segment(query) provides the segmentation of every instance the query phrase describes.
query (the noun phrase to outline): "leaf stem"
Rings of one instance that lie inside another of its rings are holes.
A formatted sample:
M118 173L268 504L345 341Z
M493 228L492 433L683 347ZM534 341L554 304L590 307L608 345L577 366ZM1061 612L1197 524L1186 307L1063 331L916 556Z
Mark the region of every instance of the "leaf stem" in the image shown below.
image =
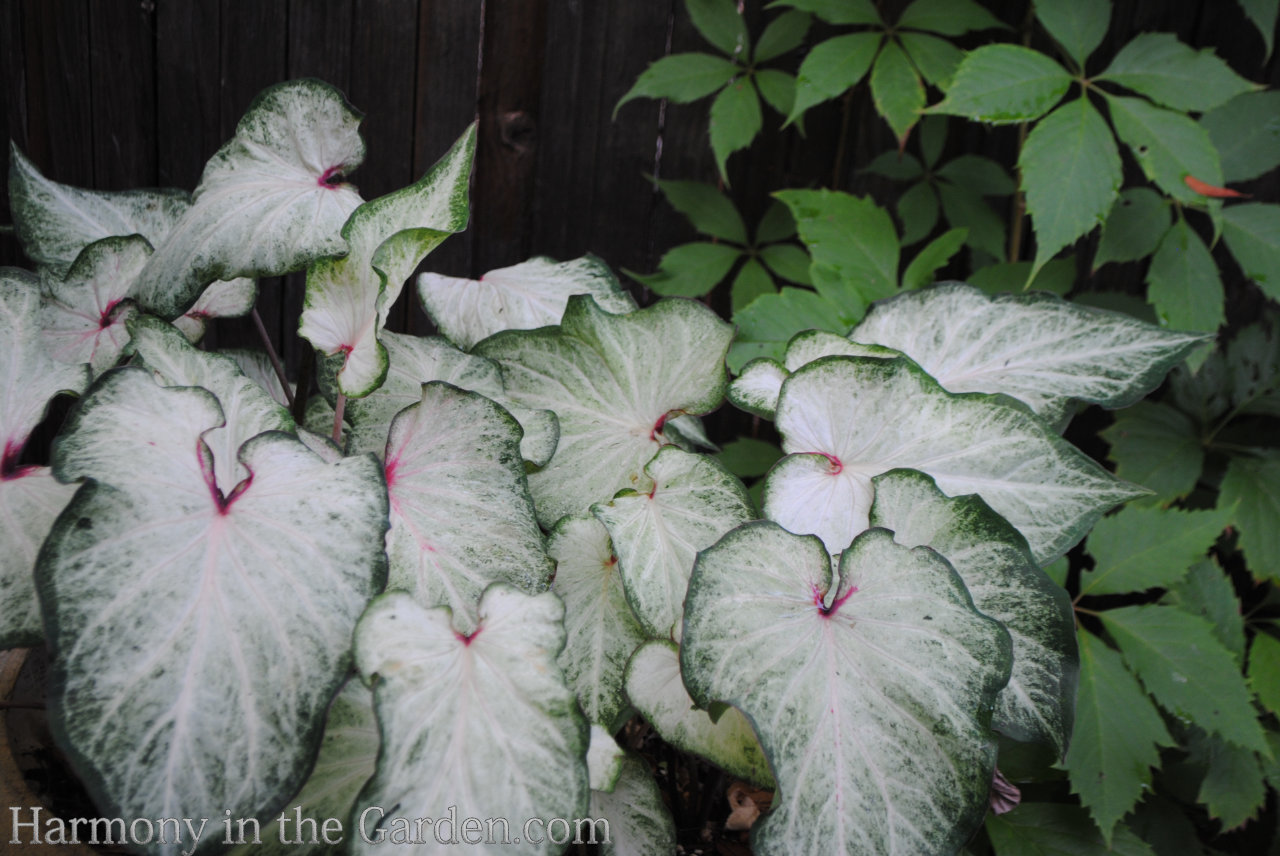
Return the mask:
M841 180L844 169L844 156L847 145L851 122L853 88L849 88L844 95L842 105L842 115L840 133L837 145L835 162L833 168L831 186L832 190L840 190Z
M1026 202L1023 187L1023 177L1020 167L1018 173L1018 182L1013 201L1010 227L1009 262L1016 263L1020 259L1024 230L1024 221L1026 217ZM1022 26L1022 47L1029 47L1035 20L1035 8L1029 4ZM1017 149L1018 161L1020 160L1028 133L1028 122L1023 122L1019 125Z
M256 306L251 311L251 317L263 343L269 360L281 384L288 403L292 407L294 403L294 395L281 362L275 350Z
M298 370L299 374L295 397L290 409L295 422L302 425L305 421L306 411L306 404L309 397L316 366L316 353L313 347L303 347Z
M342 447L342 425L344 417L344 413L347 400L345 394L339 390L336 401L332 438L336 446Z

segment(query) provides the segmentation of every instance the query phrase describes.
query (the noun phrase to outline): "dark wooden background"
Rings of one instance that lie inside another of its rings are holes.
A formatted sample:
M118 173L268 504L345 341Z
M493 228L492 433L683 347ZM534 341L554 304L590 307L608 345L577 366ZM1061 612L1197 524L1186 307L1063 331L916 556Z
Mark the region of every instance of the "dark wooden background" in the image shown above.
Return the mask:
M617 269L653 272L663 251L694 234L654 190L650 177L716 180L706 136L706 101L686 106L636 100L611 117L618 100L650 62L667 53L707 49L687 19L682 0L0 0L0 133L13 139L46 175L60 182L100 189L158 186L196 187L205 161L225 141L256 92L275 82L306 75L336 84L365 115L366 161L351 178L369 199L416 180L477 115L481 125L470 228L428 257L425 268L455 275L474 275L539 254L566 260L592 251ZM776 130L781 118L767 108L764 138L749 152L730 159L732 188L750 218L762 210L768 191L786 186L837 186L891 201L894 186L858 175L855 169L894 144L889 130L872 114L868 97L818 107L807 118L807 138ZM1232 0L1119 0L1099 62L1139 31L1171 31L1192 45L1213 47L1247 78L1277 85L1277 62L1264 60L1263 42ZM299 277L263 284L258 307L289 359L298 353L294 324L302 294ZM948 149L985 152L1011 164L1016 145L1011 128L990 130L956 121ZM409 287L390 319L392 328L424 333L430 327ZM986 4L1012 27L1022 24L1028 3L1002 0ZM246 326L224 322L212 336L226 344L252 338ZM0 235L0 265L26 262L11 234ZM746 0L745 15L758 34L764 1ZM7 177L0 170L0 197L7 194ZM889 16L906 4L890 0ZM1039 33L1032 45L1051 49Z

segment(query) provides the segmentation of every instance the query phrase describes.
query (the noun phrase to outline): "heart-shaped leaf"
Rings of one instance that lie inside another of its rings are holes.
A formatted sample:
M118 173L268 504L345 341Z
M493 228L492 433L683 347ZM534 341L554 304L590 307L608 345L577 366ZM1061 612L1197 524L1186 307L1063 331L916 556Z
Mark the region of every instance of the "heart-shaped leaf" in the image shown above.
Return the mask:
M725 388L724 360L733 329L700 303L672 298L626 315L612 315L599 308L588 295L571 296L560 327L498 333L476 346L475 353L500 361L510 400L526 408L554 410L560 422L560 440L548 466L528 476L540 523L548 527L565 514L578 512L642 481L642 469L667 438L661 433L668 417L682 413L702 414L718 406Z
M675 825L646 762L637 755L629 754L624 760L615 786L611 792L591 791L588 816L591 827L580 839L586 843L600 842L602 856L646 856L677 852ZM607 841L600 835L600 817L608 822L609 837Z
M135 236L103 238L85 247L62 280L47 275L43 282L48 298L40 319L44 344L51 356L62 362L73 364L88 363L95 376L115 365L129 340L126 323L135 311L131 303L124 303L136 278L151 254L151 246L143 237Z
M636 309L634 301L621 287L610 269L598 258L589 255L560 264L549 258L537 257L517 265L487 272L478 281L423 272L417 280L418 292L426 310L444 334L459 347L468 350L481 340L502 330L531 329L559 324L569 297L575 294L590 294L604 311L623 315Z
M502 851L521 854L556 854L563 845L524 836L518 819L583 817L588 801L588 728L555 660L564 643L563 606L552 592L531 596L499 583L486 591L479 607L479 623L469 637L452 627L448 608L425 609L401 591L383 595L372 603L356 630L355 647L359 668L368 680L376 675L375 706L384 743L376 773L357 799L350 828L373 829L376 820L390 843L405 843L409 838L397 838L396 818L434 818L455 805L458 817L508 819L512 844ZM377 844L352 839L353 853L382 853Z
M407 590L424 606L449 605L460 632L471 633L481 594L491 582L505 581L531 593L545 589L553 570L545 551L529 496L518 446L520 429L510 415L485 397L439 382L422 385L419 403L402 411L392 423L384 461L391 515L386 547L390 563L389 586Z
M813 361L826 356L861 356L881 358L891 358L899 355L899 351L876 345L862 345L843 336L821 330L807 330L796 334L788 343L782 364L766 359L753 360L730 385L727 396L734 405L749 412L774 420L783 381L794 371Z
M179 317L193 304L205 286L216 280L279 275L299 268L316 258L342 252L345 245L339 229L361 201L354 187L336 181L362 162L365 147L357 128L360 118L336 88L312 79L279 83L259 94L239 122L235 136L220 149L207 164L191 208L185 212L157 248L137 284L136 295L145 308L165 318Z
M234 486L219 485L204 434L222 422L223 412L209 391L193 387L162 388L140 367L110 371L86 394L54 451L54 473L62 480L87 479L51 531L37 566L37 584L54 663L49 697L54 732L99 806L112 817L210 817L229 809L232 817L253 817L273 809L302 784L314 758L327 705L350 667L350 637L365 602L385 581L386 496L381 473L371 456L327 465L288 434L268 431L249 440L238 453L249 476ZM179 844L151 845L153 853L178 853Z
M203 336L209 319L223 317L229 318L240 317L249 313L254 307L257 295L257 282L248 278L239 278L229 281L215 281L208 286L185 313L172 321L187 337L189 341L198 342Z
M826 550L817 538L791 535L769 521L743 525L700 556L689 589L681 663L690 694L703 706L722 700L742 710L753 722L779 785L771 813L752 828L753 853L911 854L955 852L983 820L996 751L985 713L1009 677L1011 655L1009 637L997 622L978 613L954 570L932 550L899 546L885 529L865 532L843 553L838 577L833 577Z
M49 467L14 467L0 476L0 538L5 547L0 554L0 649L40 644L43 633L33 577L37 554L54 521L75 493L76 486L63 484L54 479Z
M343 395L365 397L382 383L387 371L387 352L378 339L388 313L407 279L422 259L448 236L465 228L468 217L467 191L475 149L476 129L474 123L417 183L360 206L341 229L350 251L344 255L321 258L308 267L306 299L298 333L325 354L342 354L345 362L338 374L338 385Z

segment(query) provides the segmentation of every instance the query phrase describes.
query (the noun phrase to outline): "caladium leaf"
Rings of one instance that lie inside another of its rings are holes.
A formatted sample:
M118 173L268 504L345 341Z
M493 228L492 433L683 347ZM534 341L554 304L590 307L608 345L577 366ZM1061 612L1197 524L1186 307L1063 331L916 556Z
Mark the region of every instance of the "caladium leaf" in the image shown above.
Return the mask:
M43 282L48 298L40 319L43 342L50 355L61 362L73 364L87 363L95 375L114 366L129 340L126 323L136 310L131 303L125 303L132 285L151 253L151 246L144 238L134 235L127 237L111 237L94 242L82 251L64 278L44 277Z
M138 281L136 294L143 307L165 318L175 318L189 309L205 286L216 280L279 275L299 268L315 258L342 252L345 245L339 229L362 200L354 188L337 180L362 162L365 147L357 128L360 118L335 88L314 79L278 83L259 94L239 122L235 136L208 161L191 205L160 244Z
M11 467L0 475L0 539L5 547L0 553L0 649L39 644L44 638L33 578L33 571L39 549L58 515L74 495L77 486L63 484L54 479L49 467Z
M587 759L590 789L594 791L610 792L614 790L625 758L625 753L608 730L597 724L590 725L590 742L587 754Z
M848 337L856 342L882 345L906 353L950 392L1004 393L1021 400L1051 424L1068 417L1073 400L1115 408L1131 405L1160 384L1167 373L1207 337L1162 329L1125 315L1084 307L1045 293L990 296L964 283L947 283L878 302Z
M630 656L646 638L627 601L608 532L598 520L587 516L569 515L559 521L549 537L547 551L557 565L551 588L564 601L567 642L558 660L586 715L591 722L613 728L627 707L623 694L624 671Z
M86 394L54 452L54 472L60 480L87 479L58 519L40 555L36 576L53 661L49 710L55 734L99 806L113 817L209 817L228 809L233 817L253 817L272 809L302 784L311 765L328 703L350 667L350 637L365 602L385 582L386 495L380 470L369 456L327 465L287 434L266 431L243 445L238 454L250 476L232 487L217 482L209 449L200 438L224 419L215 397L200 388L161 388L145 369L129 367L109 372ZM152 845L153 852L178 853L180 844Z
M233 318L248 314L254 307L257 295L257 285L255 280L247 278L238 278L228 281L215 281L208 286L184 314L174 319L173 324L178 327L191 342L198 342L203 336L209 319L222 317Z
M646 856L677 852L675 825L645 760L631 753L624 759L616 785L611 792L591 791L588 816L591 826L581 838L584 843L600 842L602 856ZM608 821L609 840L605 841L600 833L600 818Z
M1065 552L1110 508L1147 491L1114 478L1010 398L975 393L949 394L908 358L876 359L837 356L821 359L797 371L783 384L776 422L788 455L770 472L765 489L765 514L793 532L818 534L833 553L841 550L867 526L874 476L898 467L921 470L933 477L941 489L951 495L977 493L1026 537L1037 563L1043 565Z
M525 408L554 410L560 422L560 439L555 453L548 465L528 477L541 524L549 526L565 514L584 510L593 502L608 500L621 489L633 487L643 479L642 468L664 443L663 426L670 415L705 413L720 404L725 388L724 360L733 329L700 303L672 298L627 315L612 315L599 308L588 295L571 296L560 327L498 333L477 346L476 353L500 361L509 398Z
M680 623L689 576L697 553L715 543L726 532L754 517L751 502L741 482L714 459L671 446L662 448L644 468L644 478L632 489L624 490L607 503L597 503L590 509L608 530L614 546L627 599L642 627L653 638L680 638Z
M1073 610L1067 593L1044 573L1033 559L1021 535L977 496L947 498L929 477L912 470L895 470L874 478L875 500L870 517L871 525L894 531L894 540L909 547L928 546L943 555L959 574L979 611L1001 622L1011 635L1014 659L1010 681L998 697L992 723L995 729L1020 741L1043 741L1063 754L1072 731L1079 667Z
M683 682L680 671L679 649L674 643L663 640L652 640L636 651L627 667L626 692L633 705L666 742L682 750L705 758L732 775L764 787L773 788L775 784L762 748L749 721L738 709L728 706L714 722L707 711L700 709L690 696ZM744 664L751 662L749 655L744 658Z
M833 575L826 550L817 538L790 535L771 521L743 525L700 556L690 585L681 662L691 696L704 706L719 699L740 708L753 722L779 785L770 815L753 827L753 853L882 853L891 854L954 853L985 815L996 754L986 712L1010 675L1010 639L999 623L977 612L959 577L935 551L898 546L886 530L866 531L843 554L838 575Z
M225 348L220 351L221 354L233 360L242 373L265 390L276 403L287 408L289 401L279 377L271 364L270 359L264 351L247 348Z
M790 373L777 361L766 358L759 358L747 363L736 378L729 385L726 395L727 399L736 407L750 413L772 419L776 410L777 400L783 382Z
M452 234L465 228L468 217L467 191L475 149L476 129L474 123L417 183L360 206L341 229L350 250L345 255L322 258L308 266L306 298L298 332L324 353L344 355L344 365L338 373L338 386L344 395L360 398L380 386L387 372L387 354L378 338L391 305L396 301L406 279L429 252Z
M727 397L735 406L770 419L774 418L782 383L792 372L817 359L832 355L889 358L899 355L897 350L876 345L863 345L842 336L821 330L806 330L795 335L788 344L782 365L767 359L754 360L745 367L739 377L730 384Z
M487 272L478 281L423 272L417 280L418 293L427 312L445 335L461 349L470 350L479 341L502 330L531 329L559 324L569 297L575 294L590 294L603 310L623 315L636 309L635 301L621 288L610 268L596 257L588 255L572 261L558 262L546 257L536 257L520 264Z
M380 819L388 841L401 844L394 818L434 817L456 804L458 817L508 818L514 827L511 844L480 849L481 853L558 854L560 845L523 837L516 818L582 818L588 801L588 728L555 660L564 642L563 607L555 594L528 595L498 583L486 591L479 607L479 623L470 636L463 636L451 624L448 608L425 609L404 592L391 592L373 601L356 630L355 649L359 668L368 680L376 675L375 704L383 740L377 771L356 802L351 829L370 807L379 807L392 816L364 815L366 830ZM382 853L376 845L353 839L353 853Z
M520 429L511 416L487 398L440 382L422 385L419 403L403 410L392 423L384 461L391 515L386 547L390 563L389 586L407 590L424 606L449 605L461 633L472 632L481 593L491 582L505 581L532 593L545 589L552 572L528 493L518 446Z

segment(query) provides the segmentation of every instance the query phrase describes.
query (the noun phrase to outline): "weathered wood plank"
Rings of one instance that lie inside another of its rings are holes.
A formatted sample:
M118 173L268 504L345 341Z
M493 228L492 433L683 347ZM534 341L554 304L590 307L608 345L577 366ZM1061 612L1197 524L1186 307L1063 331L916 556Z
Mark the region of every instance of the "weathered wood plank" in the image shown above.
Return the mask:
M205 164L224 140L219 118L220 79L219 56L219 35L221 27L220 4L188 0L164 0L156 5L156 48L157 178L160 185L195 190Z
M132 3L115 6L92 2L89 6L89 68L92 84L91 121L95 130L93 156L95 182L101 189L123 189L141 186L155 186L157 179L155 12L153 6Z
M84 187L94 187L92 150L94 129L91 120L91 85L89 55L89 15L86 0L24 0L22 5L24 47L28 96L26 121L27 153L41 170L58 181Z
M287 50L287 73L290 78L313 77L324 80L345 92L350 93L351 75L353 11L353 0L287 0L288 45Z
M8 202L8 141L13 140L24 152L28 150L25 124L26 106L26 84L21 6L18 0L0 0L0 131L5 142L4 168L0 170L0 195L5 200L0 222L11 225ZM14 233L0 230L0 265L29 266Z

